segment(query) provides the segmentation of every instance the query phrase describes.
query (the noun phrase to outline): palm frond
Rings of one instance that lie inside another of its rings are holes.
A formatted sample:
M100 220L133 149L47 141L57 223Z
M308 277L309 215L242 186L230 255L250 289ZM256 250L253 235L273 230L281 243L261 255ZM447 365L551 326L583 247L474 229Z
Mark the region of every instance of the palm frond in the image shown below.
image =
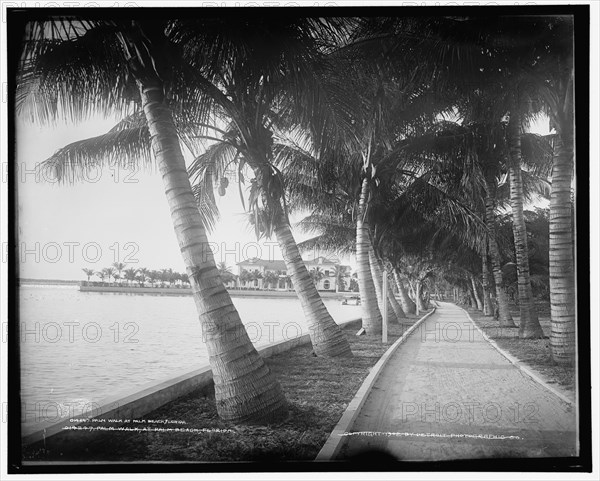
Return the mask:
M51 178L56 179L60 182L72 182L89 179L89 172L93 169L100 167L108 166L132 170L136 169L141 165L145 168L151 167L153 161L150 150L150 139L147 127L139 127L127 128L120 126L120 130L112 130L105 134L72 143L60 149L39 165L39 169L49 174Z
M98 114L106 116L127 115L132 111L133 102L140 97L135 82L128 74L128 69L116 36L119 27L105 22L85 22L69 18L51 20L30 25L26 32L22 57L17 82L16 105L18 112L42 123L53 123L60 120L67 119L77 122ZM58 25L64 25L60 34L56 34Z

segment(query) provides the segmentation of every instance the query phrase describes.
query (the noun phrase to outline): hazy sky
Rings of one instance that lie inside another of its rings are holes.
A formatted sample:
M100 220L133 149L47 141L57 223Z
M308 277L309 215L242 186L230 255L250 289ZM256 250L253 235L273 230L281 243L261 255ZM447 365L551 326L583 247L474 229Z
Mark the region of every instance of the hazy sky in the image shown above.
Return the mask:
M133 267L168 268L183 272L185 268L179 251L160 177L155 171L131 171L108 167L90 172L85 181L60 185L48 176L36 175L34 171L36 164L48 158L58 149L73 141L101 134L109 130L116 122L111 119L97 119L78 125L61 125L55 128L37 126L21 120L17 121L17 172L19 253L21 262L20 277L68 279L84 279L82 268L91 267L98 270L117 261L126 263ZM224 261L231 267L242 260L253 257L282 259L275 239L257 242L254 233L247 225L240 200L237 185L231 183L224 197L216 196L221 213L221 220L208 238L215 244L217 262ZM311 236L295 232L298 241Z
M101 118L78 125L60 125L54 128L37 126L22 120L17 120L17 171L19 254L21 262L20 276L30 278L85 279L82 268L89 267L98 270L118 261L134 267L147 267L151 269L170 268L181 272L185 270L173 229L161 179L157 173L143 170L131 171L107 167L90 172L86 180L75 184L58 184L52 178L36 175L35 166L50 156L58 149L71 142L104 133L115 124L115 120ZM221 220L208 239L216 244L216 262L225 261L230 267L245 259L256 257L282 259L275 240L258 242L246 223L237 188L232 182L225 197L216 197L221 213ZM547 132L547 121L540 121L532 130L541 133ZM311 237L296 230L295 234L298 241ZM354 259L341 259L345 263L353 265ZM306 253L305 258L311 257L315 253Z

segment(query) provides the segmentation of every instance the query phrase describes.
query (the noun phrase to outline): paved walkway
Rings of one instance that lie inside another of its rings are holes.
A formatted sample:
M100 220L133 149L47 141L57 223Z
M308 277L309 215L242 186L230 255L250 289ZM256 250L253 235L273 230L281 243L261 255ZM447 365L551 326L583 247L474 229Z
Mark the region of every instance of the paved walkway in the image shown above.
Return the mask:
M369 433L346 436L337 459L365 456L373 450L393 455L396 459L406 461L429 461L499 457L560 457L577 455L575 409L524 374L507 360L484 339L463 310L450 303L440 303L437 311L415 330L390 359L367 398L351 430L355 433L364 432Z

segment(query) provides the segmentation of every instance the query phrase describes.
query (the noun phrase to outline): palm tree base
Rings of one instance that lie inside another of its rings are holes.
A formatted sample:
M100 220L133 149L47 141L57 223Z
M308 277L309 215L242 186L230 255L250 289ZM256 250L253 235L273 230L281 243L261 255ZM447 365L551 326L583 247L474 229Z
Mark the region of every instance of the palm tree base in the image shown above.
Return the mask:
M314 354L321 357L352 357L353 355L349 343L340 327L331 319L316 325L309 326L310 336Z
M264 376L271 376L271 382L263 386L261 382L255 383L253 379L238 380L235 385L220 383L215 383L216 406L219 417L225 421L235 424L261 425L279 422L285 420L288 416L288 405L279 384L271 375L265 364L261 370ZM261 387L261 393L251 392L256 388L258 383Z

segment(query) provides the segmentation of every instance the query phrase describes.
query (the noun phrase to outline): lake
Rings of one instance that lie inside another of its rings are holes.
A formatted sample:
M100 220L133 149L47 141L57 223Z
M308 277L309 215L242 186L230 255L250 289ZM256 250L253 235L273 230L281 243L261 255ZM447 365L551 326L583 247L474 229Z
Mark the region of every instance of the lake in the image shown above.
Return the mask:
M169 379L209 364L194 302L191 296L176 297L80 292L76 286L25 286L19 288L21 339L21 388L23 431L27 433L35 429L37 421L79 416L87 409L97 407L102 399L150 382ZM277 340L293 338L308 332L300 303L297 299L243 298L232 297L254 345L262 346ZM337 323L360 317L360 306L342 306L339 300L324 299L325 304Z

